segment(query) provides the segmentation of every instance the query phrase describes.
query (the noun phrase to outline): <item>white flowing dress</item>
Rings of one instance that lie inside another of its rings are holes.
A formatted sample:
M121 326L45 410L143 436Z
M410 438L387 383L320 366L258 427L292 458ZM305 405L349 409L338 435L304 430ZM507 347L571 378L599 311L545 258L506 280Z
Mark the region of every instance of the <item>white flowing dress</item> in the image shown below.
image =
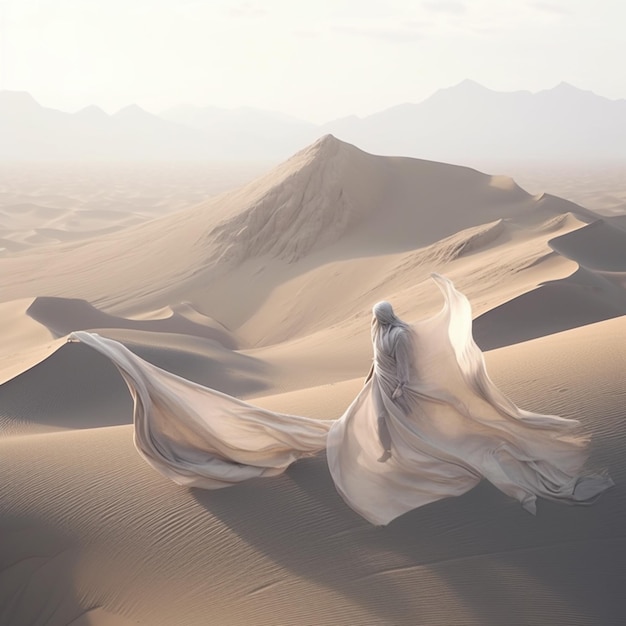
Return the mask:
M110 359L121 372L134 399L134 435L136 450L157 470L179 484L210 489L221 488L253 477L278 475L297 459L326 450L329 468L336 487L348 505L373 524L384 525L409 510L446 497L461 495L485 478L533 514L537 496L571 503L588 502L613 483L607 475L582 474L589 438L577 432L580 424L575 420L520 410L493 385L486 372L483 355L472 339L471 309L468 300L444 277L432 275L446 298L441 312L430 318L395 330L374 344L374 373L345 412L336 422L271 412L176 376L148 363L117 342L84 331L69 336L92 347ZM380 429L381 419L386 429L387 445L383 445ZM390 447L391 457L381 463L385 447ZM400 385L402 394L392 397Z

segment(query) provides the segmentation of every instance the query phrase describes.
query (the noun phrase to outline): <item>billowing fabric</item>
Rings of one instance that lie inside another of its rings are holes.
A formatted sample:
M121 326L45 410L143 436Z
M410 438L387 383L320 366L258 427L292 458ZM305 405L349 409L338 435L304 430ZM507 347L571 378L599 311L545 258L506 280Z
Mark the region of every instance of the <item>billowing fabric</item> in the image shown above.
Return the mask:
M278 475L299 458L312 455L323 449L331 422L271 412L177 376L146 362L116 341L80 330L69 336L90 346L109 358L116 366L126 381L134 401L134 443L141 456L158 471L179 484L209 489L222 488L254 477Z
M341 418L333 422L270 412L175 376L144 361L117 342L81 331L72 335L110 358L122 373L134 398L135 445L142 456L155 468L179 484L217 489L256 476L277 475L296 459L327 449L328 466L337 489L348 505L373 524L384 525L409 510L446 497L461 495L485 478L533 514L537 496L572 503L588 502L613 483L608 476L582 474L588 438L580 433L578 421L524 411L515 406L488 378L482 353L473 341L471 311L468 300L444 277L432 275L445 297L444 307L435 316L410 325L397 318L388 302L378 303L373 309L372 338L374 353L373 374Z
M521 410L501 393L488 377L482 353L473 340L471 310L468 300L444 277L432 275L445 297L444 307L435 316L410 325L394 322L381 325L377 315L373 324L374 374L346 412L332 427L327 442L328 464L337 489L347 503L372 523L384 525L407 511L445 497L461 495L485 478L505 493L517 499L528 512L536 513L536 496L573 503L588 501L612 484L610 478L597 475L580 476L586 457L588 438L580 433L578 421ZM386 430L391 457L383 462Z

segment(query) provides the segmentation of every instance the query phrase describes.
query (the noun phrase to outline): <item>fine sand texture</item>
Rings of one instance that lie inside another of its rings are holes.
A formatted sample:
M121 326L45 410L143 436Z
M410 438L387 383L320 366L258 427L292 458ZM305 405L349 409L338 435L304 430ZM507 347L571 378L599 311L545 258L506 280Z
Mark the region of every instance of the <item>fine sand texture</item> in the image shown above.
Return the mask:
M626 577L626 239L619 225L577 204L546 193L529 194L508 177L486 175L472 169L414 159L373 156L328 135L253 182L192 206L134 221L132 203L111 219L108 232L25 245L0 257L0 625L159 626L341 624L464 626L618 626L626 613L623 583ZM616 484L591 506L570 507L540 500L536 518L485 481L467 494L416 509L384 527L374 527L346 506L335 490L323 455L297 462L278 478L260 479L216 492L177 487L145 463L133 448L132 402L121 376L109 361L84 345L65 341L71 330L90 330L121 341L143 358L179 375L273 410L331 420L341 415L361 386L372 360L369 332L371 305L382 299L391 300L400 316L412 321L435 312L443 301L429 274L435 271L450 277L472 302L475 334L494 382L522 408L579 419L592 436L589 467L608 470ZM15 231L35 230L43 214L28 208L14 220Z

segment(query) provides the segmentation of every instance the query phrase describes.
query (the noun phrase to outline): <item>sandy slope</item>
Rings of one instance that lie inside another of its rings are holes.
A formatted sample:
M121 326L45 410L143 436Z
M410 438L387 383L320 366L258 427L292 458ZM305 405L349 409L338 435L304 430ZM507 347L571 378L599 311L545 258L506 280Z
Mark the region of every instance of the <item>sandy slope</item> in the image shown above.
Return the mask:
M498 383L523 405L578 416L595 432L594 463L608 464L618 485L592 508L570 508L541 502L536 519L486 484L461 498L441 502L410 513L383 530L370 526L345 506L334 491L322 458L301 462L282 477L217 492L188 491L172 485L139 459L132 446L130 425L11 437L0 442L3 514L2 589L0 623L10 624L28 608L39 615L48 615L50 624L66 624L84 608L101 607L106 611L149 624L283 624L305 623L438 624L612 624L624 608L619 581L626 573L624 520L626 467L622 451L626 442L625 392L620 374L626 366L626 350L613 339L626 331L623 317L490 353L488 362ZM267 406L315 413L320 394L336 416L354 390L341 385L336 396L332 387L264 400ZM64 401L67 413L80 412L89 420L91 391L78 389ZM19 600L11 602L18 587L22 590Z
M409 159L374 157L328 136L248 186L173 215L85 240L6 253L0 261L0 533L0 624L186 624L302 624L617 625L625 609L620 582L626 576L625 405L626 260L622 232L575 204L549 195L531 196L506 177L490 177L470 169ZM443 300L428 276L434 270L449 276L473 303L476 336L496 382L525 408L580 418L594 434L591 464L609 467L617 486L591 508L569 508L541 502L537 519L485 483L459 499L440 502L408 514L384 529L373 528L347 507L335 492L322 457L299 462L283 476L216 492L188 491L165 480L140 459L132 446L131 402L121 377L109 362L82 344L66 343L62 335L74 329L91 329L124 342L144 358L188 378L276 410L331 419L339 416L359 389L370 363L369 312L373 303L386 297L408 320L435 312ZM24 213L19 229L34 227Z

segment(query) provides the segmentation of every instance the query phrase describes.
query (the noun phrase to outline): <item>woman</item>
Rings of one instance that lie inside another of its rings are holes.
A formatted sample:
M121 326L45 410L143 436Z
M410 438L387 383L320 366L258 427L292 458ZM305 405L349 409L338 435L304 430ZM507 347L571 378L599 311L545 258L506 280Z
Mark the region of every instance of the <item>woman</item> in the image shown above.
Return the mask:
M327 440L328 463L337 488L348 504L373 523L385 524L404 512L442 498L465 493L484 478L509 495L519 500L527 512L536 513L536 496L572 503L589 501L612 484L610 478L598 475L580 476L586 456L588 438L578 432L579 422L558 417L533 413L519 409L495 387L487 375L482 354L471 335L471 309L467 300L449 280L435 274L433 278L444 293L445 303L441 311L431 318L409 325L395 316L388 302L379 303L374 307L372 325L374 364L372 375L359 395L343 416L333 425Z
M329 468L338 491L352 508L374 524L384 525L405 512L438 499L463 494L485 478L534 513L537 496L570 503L588 502L613 483L606 475L581 475L589 438L576 433L578 421L520 410L493 385L486 373L483 356L471 337L472 322L469 301L444 277L433 275L446 300L439 314L410 326L396 317L389 302L380 302L373 308L372 333L374 360L371 376L343 416L332 422L270 412L175 376L141 360L119 343L83 332L71 335L107 355L123 374L135 401L135 446L152 466L179 484L216 489L256 476L278 475L296 459L314 454L326 447Z

